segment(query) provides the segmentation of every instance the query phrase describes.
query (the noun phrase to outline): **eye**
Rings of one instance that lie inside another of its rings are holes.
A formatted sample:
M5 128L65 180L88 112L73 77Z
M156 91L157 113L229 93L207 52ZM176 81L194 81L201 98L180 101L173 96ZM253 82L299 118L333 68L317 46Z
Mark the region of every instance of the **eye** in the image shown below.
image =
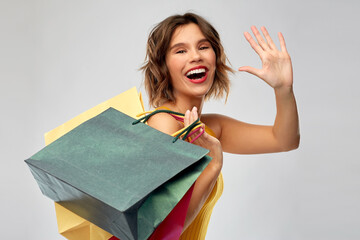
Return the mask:
M209 49L209 46L202 46L198 49L202 50Z
M177 53L175 54L181 54L187 52L184 50L179 50L175 52Z

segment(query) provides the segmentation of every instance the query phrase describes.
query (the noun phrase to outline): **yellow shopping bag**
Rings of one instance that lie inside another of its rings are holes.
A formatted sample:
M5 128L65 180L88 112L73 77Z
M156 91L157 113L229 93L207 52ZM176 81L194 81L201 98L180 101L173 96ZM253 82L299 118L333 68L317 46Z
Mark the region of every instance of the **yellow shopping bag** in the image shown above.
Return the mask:
M110 107L118 110L136 119L137 114L144 111L143 101L142 103L141 93L138 93L135 87L114 97L88 110L56 128L45 134L45 145L49 144L78 126L82 123L94 117ZM69 240L108 240L112 235L90 222L63 207L55 202L55 208L57 219L59 233Z

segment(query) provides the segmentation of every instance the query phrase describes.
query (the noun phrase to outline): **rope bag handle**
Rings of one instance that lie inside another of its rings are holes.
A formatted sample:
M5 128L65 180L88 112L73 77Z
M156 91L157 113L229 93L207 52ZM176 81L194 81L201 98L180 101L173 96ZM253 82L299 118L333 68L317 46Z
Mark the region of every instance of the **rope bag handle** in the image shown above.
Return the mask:
M172 134L174 138L172 142L175 143L181 136L183 140L184 139L190 138L190 144L191 143L192 143L201 136L204 132L204 130L200 121L200 117L198 119L188 126L183 128ZM173 116L176 120L184 122L184 114L164 109L159 109L152 111L148 111L138 114L137 117L144 115L146 115L136 120L132 123L134 125L140 123L138 122L146 123L150 117L158 113L168 113ZM199 130L200 132L195 138L191 139L190 137L195 133L198 132Z

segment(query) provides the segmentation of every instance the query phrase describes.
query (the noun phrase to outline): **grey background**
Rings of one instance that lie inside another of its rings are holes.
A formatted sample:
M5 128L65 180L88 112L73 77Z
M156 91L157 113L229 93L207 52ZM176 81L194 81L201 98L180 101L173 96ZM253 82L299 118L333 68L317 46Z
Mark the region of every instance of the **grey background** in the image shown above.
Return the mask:
M282 239L341 240L360 239L359 125L359 52L360 35L358 30L360 2L356 1L263 0L215 1L80 1L0 0L0 110L1 114L0 135L1 160L0 185L1 198L0 239L64 239L58 234L52 201L43 196L23 160L31 156L44 146L43 134L97 104L135 86L145 93L141 83L142 75L138 70L144 60L147 35L155 24L170 15L191 10L204 16L216 27L220 34L228 57L234 69L243 65L260 66L260 61L243 37L242 33L249 30L251 25L266 26L277 43L276 32L283 31L294 66L294 87L300 116L301 130L301 144L298 150L285 153L254 155L225 155L223 171L225 186L223 195L216 206L208 230L207 239L277 240ZM206 103L204 111L222 113L250 123L272 124L276 113L273 90L262 81L246 73L237 73L231 76L232 82L231 94L226 105L222 101Z

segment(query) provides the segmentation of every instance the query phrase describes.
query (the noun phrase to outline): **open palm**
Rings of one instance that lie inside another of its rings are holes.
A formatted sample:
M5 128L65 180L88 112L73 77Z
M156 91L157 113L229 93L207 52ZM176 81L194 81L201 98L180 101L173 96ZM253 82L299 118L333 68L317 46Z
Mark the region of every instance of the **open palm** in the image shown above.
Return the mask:
M265 27L262 27L261 30L265 38L265 40L255 26L252 26L251 29L257 41L257 43L248 32L244 32L245 39L249 42L251 46L259 56L262 62L262 69L258 69L250 66L244 66L239 68L238 70L247 72L257 76L262 79L272 87L275 89L283 87L291 87L293 83L293 78L292 65L290 57L287 51L284 38L282 34L278 32L278 36L280 41L280 49L279 51L270 36Z

